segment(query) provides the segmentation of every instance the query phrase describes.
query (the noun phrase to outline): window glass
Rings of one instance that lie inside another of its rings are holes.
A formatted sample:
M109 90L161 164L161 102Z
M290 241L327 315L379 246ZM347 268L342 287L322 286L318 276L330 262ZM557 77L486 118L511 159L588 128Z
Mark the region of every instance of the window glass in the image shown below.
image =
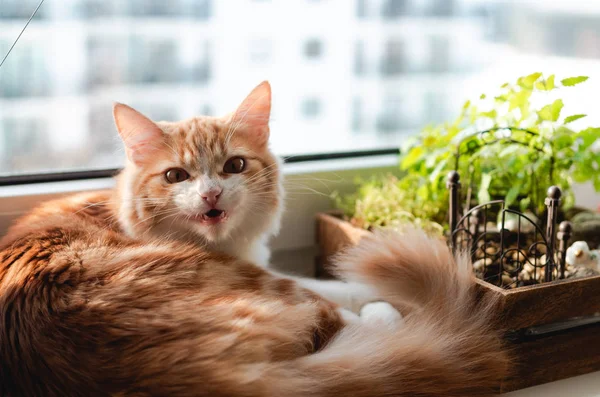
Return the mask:
M112 168L122 164L124 154L112 122L112 101L126 102L156 120L178 120L202 114L219 115L230 112L255 85L267 78L273 85L272 145L277 154L288 155L396 147L426 124L453 119L466 99L474 99L508 81L536 71L561 76L590 75L586 86L564 94L565 102L590 115L584 122L596 122L600 74L600 1L576 0L280 0L45 0L0 70L0 175ZM1 0L0 5L0 59L5 55L40 1L36 0Z

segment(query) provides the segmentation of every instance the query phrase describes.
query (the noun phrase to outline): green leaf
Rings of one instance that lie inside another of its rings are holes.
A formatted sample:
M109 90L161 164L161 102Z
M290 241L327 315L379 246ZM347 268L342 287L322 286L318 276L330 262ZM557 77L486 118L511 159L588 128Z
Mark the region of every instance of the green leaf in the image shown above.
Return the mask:
M423 153L423 149L420 145L411 149L404 158L401 163L401 169L406 170L414 165L420 160Z
M496 109L492 109L492 110L485 112L481 112L481 116L483 117L487 117L493 119L494 119L497 117L497 113Z
M447 140L448 141L449 141L458 134L461 130L458 125L453 125L448 127L446 136Z
M596 176L594 179L593 183L594 189L597 191L595 192L600 192L600 177Z
M566 135L562 134L557 137L553 140L555 150L560 150L569 147L573 144L573 139L574 137L570 135Z
M560 113L564 105L562 99L557 99L551 104L544 106L541 110L537 112L541 120L552 121L554 122L558 120L560 116Z
M506 206L509 206L513 204L518 196L521 190L521 185L520 181L515 181L515 183L508 191L505 197L505 202Z
M468 99L464 104L462 109L464 110L468 109L471 103Z
M582 139L583 142L582 149L585 149L592 145L596 140L600 139L600 128L595 128L591 127L586 129L579 132L577 136Z
M555 85L554 81L555 79L555 75L550 75L546 80L542 80L535 83L535 88L544 91L550 91L554 89Z
M437 179L442 170L446 167L448 161L448 157L438 163L434 170L432 172L429 178L430 182L434 183Z
M567 124L582 118L588 116L584 114L575 114L577 115L572 115L565 118L564 123L565 124Z
M420 199L425 200L427 200L429 197L430 196L428 187L426 186L428 185L423 185L417 189L417 195Z
M551 90L555 88L555 76L554 74L550 76L546 80L546 88L547 90Z
M565 126L566 125L561 125L556 129L556 133L559 134L574 135L576 134L575 131L570 128Z
M432 135L425 137L422 142L422 143L425 147L429 147L435 145L436 141L437 143L437 138L434 136L430 136Z
M482 175L480 187L478 193L478 200L479 204L481 204L486 203L490 201L489 187L491 183L492 179L492 178L491 174L485 173Z
M524 88L529 89L533 88L534 84L542 75L542 73L538 72L534 73L524 77L520 77L517 82L518 85Z
M527 108L529 104L529 99L531 95L531 91L524 90L516 93L511 97L509 99L509 110L512 110L516 108L521 108L519 109Z
M586 81L590 77L586 76L578 76L576 77L571 77L561 80L562 85L565 86L573 86Z
M480 99L482 100L486 98L486 94L481 94Z
M592 162L588 160L587 161L581 162L578 165L573 171L572 176L574 181L578 183L584 183L590 180L594 176L595 172L592 167Z

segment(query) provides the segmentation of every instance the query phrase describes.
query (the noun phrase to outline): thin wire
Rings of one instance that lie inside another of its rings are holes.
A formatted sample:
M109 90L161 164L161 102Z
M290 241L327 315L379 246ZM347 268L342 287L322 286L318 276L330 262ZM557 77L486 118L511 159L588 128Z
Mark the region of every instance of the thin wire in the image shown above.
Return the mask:
M32 14L12 45L0 63L0 69L4 63L15 46L26 29L31 21L34 17L41 6L44 2L46 0L41 0L40 2Z

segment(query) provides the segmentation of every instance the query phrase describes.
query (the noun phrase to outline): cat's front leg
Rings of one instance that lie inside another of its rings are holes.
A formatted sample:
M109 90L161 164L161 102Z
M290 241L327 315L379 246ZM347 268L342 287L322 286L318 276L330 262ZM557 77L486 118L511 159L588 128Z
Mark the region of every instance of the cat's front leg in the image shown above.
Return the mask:
M305 288L309 289L347 309L359 314L361 309L367 304L378 300L379 298L373 288L364 284L353 282L347 282L335 280L322 280L307 278L294 278L298 283Z
M313 278L296 276L279 272L271 268L268 264L270 256L270 250L264 241L257 241L251 247L246 258L252 262L267 268L270 272L278 277L290 279L294 280L302 287L312 291L321 296L357 314L359 314L364 305L379 300L374 289L364 284L353 282L347 282L336 280L321 280Z
M259 239L249 246L247 252L241 253L234 253L235 256L242 258L267 269L272 274L278 277L290 279L298 283L303 288L310 290L326 299L358 314L363 306L368 303L378 300L373 289L365 285L357 283L348 283L336 280L320 280L313 278L303 277L282 273L273 269L269 264L270 251L265 241Z
M302 287L312 291L326 299L331 301L359 315L361 309L367 304L379 300L375 290L371 287L364 284L353 282L347 282L336 280L321 280L312 278L293 276L269 270L279 277L291 279L295 281Z

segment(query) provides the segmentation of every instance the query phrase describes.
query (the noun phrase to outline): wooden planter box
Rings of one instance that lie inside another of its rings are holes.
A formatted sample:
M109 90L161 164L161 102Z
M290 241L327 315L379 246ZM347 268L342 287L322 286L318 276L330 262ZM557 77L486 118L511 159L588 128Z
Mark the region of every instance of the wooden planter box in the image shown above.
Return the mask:
M593 315L600 312L600 276L557 281L549 283L506 290L478 279L476 284L482 289L500 295L503 305L498 314L499 326L508 331L505 336L510 347L514 349L515 367L512 377L504 380L499 387L502 392L507 392L600 370L600 322ZM325 269L331 257L347 247L358 243L363 236L368 235L368 231L357 228L342 219L338 212L317 214L317 241L320 251L316 266L323 277L329 276Z

